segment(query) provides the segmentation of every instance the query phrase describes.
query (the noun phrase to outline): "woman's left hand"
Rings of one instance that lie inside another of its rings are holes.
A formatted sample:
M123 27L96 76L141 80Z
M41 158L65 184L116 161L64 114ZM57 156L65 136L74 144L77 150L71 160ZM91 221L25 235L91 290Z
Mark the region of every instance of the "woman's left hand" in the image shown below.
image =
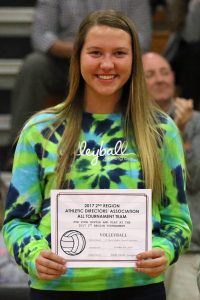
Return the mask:
M137 259L136 266L135 270L138 272L142 272L152 277L156 277L158 276L166 270L168 261L165 253L162 249L158 248L153 248L152 250L140 253L136 256Z

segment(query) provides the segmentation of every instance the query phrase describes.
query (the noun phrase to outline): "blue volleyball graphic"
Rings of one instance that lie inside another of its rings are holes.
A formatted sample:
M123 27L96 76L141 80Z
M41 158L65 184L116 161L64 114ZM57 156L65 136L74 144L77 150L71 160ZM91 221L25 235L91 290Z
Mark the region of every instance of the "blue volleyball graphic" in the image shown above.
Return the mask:
M74 256L80 254L85 248L86 244L86 240L84 236L81 232L75 230L71 230L64 233L61 238L60 243L62 250L68 255Z

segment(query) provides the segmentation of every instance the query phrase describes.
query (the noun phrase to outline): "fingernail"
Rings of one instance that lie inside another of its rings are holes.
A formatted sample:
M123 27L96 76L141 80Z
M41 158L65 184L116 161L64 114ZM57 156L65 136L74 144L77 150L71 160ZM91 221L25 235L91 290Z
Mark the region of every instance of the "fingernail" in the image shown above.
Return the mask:
M67 260L65 259L63 259L62 262L64 264L66 264Z
M135 271L138 272L139 272L139 268L135 268Z
M140 266L141 264L138 260L136 263L136 266Z

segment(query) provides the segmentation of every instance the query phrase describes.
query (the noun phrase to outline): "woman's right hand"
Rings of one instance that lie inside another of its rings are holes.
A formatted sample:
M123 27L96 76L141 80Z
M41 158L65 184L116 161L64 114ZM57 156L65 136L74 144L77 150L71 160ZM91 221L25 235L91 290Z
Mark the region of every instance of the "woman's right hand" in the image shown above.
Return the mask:
M36 267L37 273L39 278L43 280L52 280L57 278L65 273L67 268L66 265L66 260L49 250L43 250L45 251L41 251L40 255L36 258Z

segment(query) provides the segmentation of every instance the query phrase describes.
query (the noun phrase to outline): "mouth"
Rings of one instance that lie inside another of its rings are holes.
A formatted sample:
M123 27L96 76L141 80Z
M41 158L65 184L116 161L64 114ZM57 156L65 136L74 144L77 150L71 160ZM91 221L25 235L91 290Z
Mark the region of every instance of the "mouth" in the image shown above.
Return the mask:
M115 75L97 75L97 78L103 80L111 80L115 78L117 76Z

